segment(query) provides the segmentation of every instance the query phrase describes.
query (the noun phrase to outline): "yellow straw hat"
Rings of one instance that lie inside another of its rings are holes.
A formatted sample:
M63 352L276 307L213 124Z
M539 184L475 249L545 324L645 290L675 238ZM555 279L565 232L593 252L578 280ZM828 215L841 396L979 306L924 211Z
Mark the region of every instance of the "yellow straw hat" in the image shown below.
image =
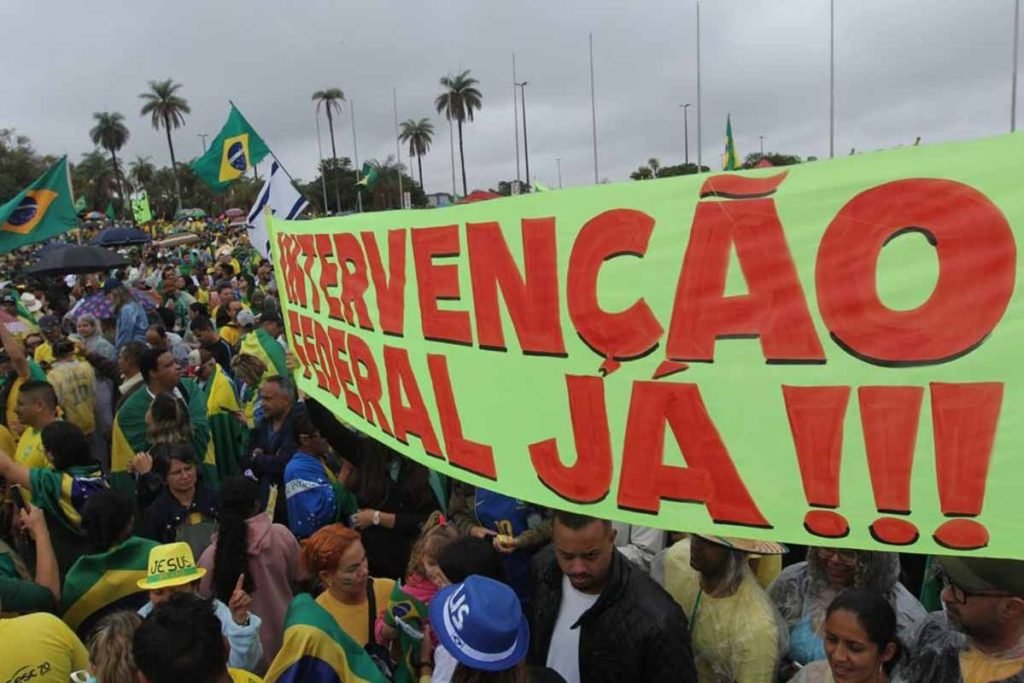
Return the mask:
M780 555L788 552L788 548L783 544L769 541L753 540L703 534L694 534L709 542L734 550L740 551L754 555Z
M206 573L206 569L196 566L194 556L190 546L184 541L156 546L150 550L146 578L138 580L137 585L144 590L156 590L169 587L185 585L201 579Z

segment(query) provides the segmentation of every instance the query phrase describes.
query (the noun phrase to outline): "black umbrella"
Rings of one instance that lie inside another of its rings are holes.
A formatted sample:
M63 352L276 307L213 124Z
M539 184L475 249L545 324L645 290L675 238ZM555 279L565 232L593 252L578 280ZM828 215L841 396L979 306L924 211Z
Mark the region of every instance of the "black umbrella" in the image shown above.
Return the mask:
M150 242L152 238L146 233L140 230L129 227L115 227L101 231L90 243L99 246L121 246L143 244Z
M104 271L128 265L128 260L116 253L100 247L90 246L70 246L62 249L53 249L42 255L37 263L28 269L28 274L72 274Z

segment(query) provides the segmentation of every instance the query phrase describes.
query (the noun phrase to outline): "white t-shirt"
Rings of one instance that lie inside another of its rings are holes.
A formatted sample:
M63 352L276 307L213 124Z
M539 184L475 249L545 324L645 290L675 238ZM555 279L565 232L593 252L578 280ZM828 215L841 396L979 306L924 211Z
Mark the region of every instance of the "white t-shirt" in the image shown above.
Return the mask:
M588 594L575 589L566 575L562 577L562 596L558 614L552 635L546 663L547 667L556 671L569 683L580 683L579 650L580 627L572 628L584 612L596 603L601 594Z

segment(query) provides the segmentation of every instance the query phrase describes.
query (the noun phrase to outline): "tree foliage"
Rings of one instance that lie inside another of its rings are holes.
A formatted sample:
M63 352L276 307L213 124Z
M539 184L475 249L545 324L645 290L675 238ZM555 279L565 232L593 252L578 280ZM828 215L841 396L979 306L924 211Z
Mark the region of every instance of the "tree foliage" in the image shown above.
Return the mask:
M796 155L783 154L775 152L770 152L763 155L759 152L747 154L741 167L747 169L756 167L763 159L768 161L773 166L783 166L799 164L803 161L800 156Z
M19 134L13 129L0 129L0 203L7 202L37 178L51 165L56 162L58 157L39 155L33 147L29 138Z
M652 158L648 160L647 164L639 166L635 171L630 174L630 178L634 180L645 180L693 174L700 172L710 172L709 166L702 166L699 172L697 165L692 163L664 166L657 158Z

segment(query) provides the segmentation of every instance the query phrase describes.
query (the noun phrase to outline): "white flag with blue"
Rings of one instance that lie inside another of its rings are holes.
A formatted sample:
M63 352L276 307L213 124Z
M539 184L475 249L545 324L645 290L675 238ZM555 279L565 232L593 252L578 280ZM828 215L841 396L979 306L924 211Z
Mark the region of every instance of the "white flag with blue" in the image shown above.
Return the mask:
M296 189L287 174L275 159L272 165L270 173L248 215L248 222L250 242L263 257L270 258L269 236L264 215L264 208L268 206L276 219L290 220L295 219L309 204Z

